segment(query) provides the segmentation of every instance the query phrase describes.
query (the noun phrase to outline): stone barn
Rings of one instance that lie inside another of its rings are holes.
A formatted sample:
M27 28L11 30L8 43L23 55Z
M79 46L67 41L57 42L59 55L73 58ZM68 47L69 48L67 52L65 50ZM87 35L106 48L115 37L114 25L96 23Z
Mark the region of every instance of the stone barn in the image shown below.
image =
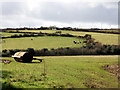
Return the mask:
M12 56L16 61L21 62L31 62L33 59L33 55L27 52L17 52Z

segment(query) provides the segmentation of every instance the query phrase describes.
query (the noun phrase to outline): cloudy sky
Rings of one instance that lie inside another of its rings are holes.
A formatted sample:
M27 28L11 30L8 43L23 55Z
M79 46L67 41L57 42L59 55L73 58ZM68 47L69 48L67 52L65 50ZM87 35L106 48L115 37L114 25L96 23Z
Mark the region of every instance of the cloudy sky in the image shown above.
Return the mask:
M117 28L118 26L118 1L120 0L103 0L105 1L97 0L0 0L0 28L13 27L33 27L48 26L67 27L87 28Z

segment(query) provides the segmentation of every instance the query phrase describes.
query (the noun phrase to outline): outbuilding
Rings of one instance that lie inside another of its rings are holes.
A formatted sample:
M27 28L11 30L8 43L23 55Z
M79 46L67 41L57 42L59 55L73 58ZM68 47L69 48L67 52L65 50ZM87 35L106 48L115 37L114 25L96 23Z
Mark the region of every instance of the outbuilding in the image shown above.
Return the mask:
M31 62L33 59L33 55L27 52L17 52L12 56L16 61L21 62Z

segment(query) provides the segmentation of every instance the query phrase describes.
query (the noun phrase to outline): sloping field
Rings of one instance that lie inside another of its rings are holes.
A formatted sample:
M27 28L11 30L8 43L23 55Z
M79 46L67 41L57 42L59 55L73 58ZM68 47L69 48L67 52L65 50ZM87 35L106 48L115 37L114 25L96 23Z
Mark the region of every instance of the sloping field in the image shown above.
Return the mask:
M4 39L2 45L2 49L25 49L29 48L40 49L47 48L49 49L54 48L69 47L81 47L82 44L74 44L73 42L74 40L77 41L81 40L79 41L83 42L83 39L78 39L73 37L62 37L58 36L54 37L50 36L44 36L42 37L30 37L20 38L16 38ZM31 40L32 39L34 40Z
M17 34L17 35L22 34L24 33L10 33L2 32L2 37L6 37Z
M104 44L109 44L113 45L111 44L118 45L118 36L120 35L116 34L112 34L102 33L88 32L72 31L59 30L63 33L68 33L74 35L78 35L85 36L83 35L88 34L93 35L91 36L97 40L95 41L98 41ZM59 31L57 30L24 30L27 32L41 32L39 31L46 33L44 32L49 33L56 33L54 32ZM21 31L23 31L22 29Z
M118 56L51 56L47 57L35 57L39 59L44 59L43 62L39 63L39 61L37 61L33 60L33 63L22 63L14 61L14 59L13 58L5 57L1 59L6 60L10 60L13 61L9 64L2 64L2 80L3 88L8 87L8 86L12 88L117 88L118 86L118 80L116 76L115 75L104 70L103 70L102 66L110 64L117 64L118 60ZM44 78L44 69L46 74Z
M113 45L111 44L118 45L118 36L120 35L116 34L113 34L101 33L87 32L71 31L61 31L64 33L69 33L74 35L78 35L85 36L83 35L88 34L92 35L93 38L95 38L95 40L101 42L103 44L109 44Z

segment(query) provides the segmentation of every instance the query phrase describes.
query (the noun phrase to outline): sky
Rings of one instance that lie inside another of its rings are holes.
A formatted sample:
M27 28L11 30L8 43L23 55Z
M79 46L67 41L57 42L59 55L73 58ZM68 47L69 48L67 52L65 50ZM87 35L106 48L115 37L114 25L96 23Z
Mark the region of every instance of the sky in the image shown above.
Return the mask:
M64 27L83 28L118 28L118 1L120 0L0 0L0 28L4 28L21 27L32 27L51 26Z

